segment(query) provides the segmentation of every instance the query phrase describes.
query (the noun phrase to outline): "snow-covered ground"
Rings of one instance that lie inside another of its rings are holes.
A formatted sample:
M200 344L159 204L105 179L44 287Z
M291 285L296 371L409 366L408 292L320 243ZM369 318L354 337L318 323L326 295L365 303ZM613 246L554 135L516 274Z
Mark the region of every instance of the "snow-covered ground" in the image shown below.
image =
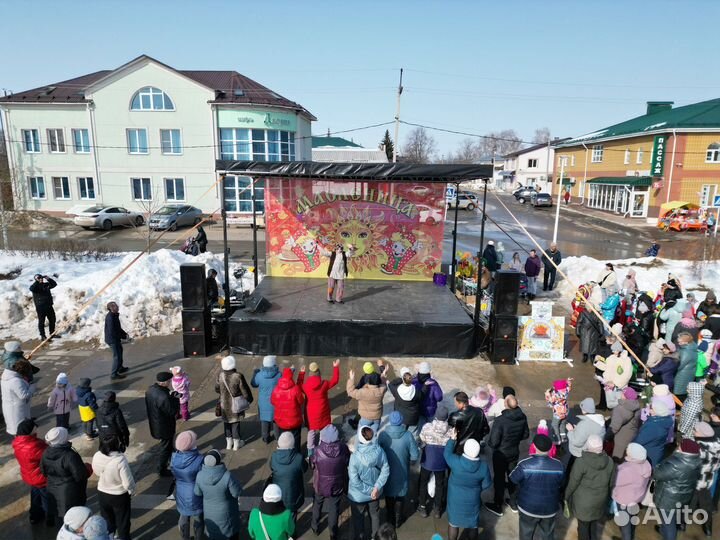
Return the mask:
M102 340L106 305L110 300L119 303L122 327L134 338L170 334L181 330L180 263L201 262L206 264L206 269L215 268L223 276L223 256L207 253L194 257L186 255L177 250L159 250L141 258L81 313L64 334L65 339L83 341ZM54 304L58 325L69 322L81 305L100 290L137 256L136 252L119 254L103 261L71 262L53 259L16 255L0 252L0 274L6 274L20 268L20 274L13 279L0 280L0 339L16 338L23 341L38 338L37 320L29 288L35 274L56 275L57 287L53 290ZM253 274L247 273L243 280L244 289L253 290ZM231 277L231 287L238 287L237 280ZM236 265L231 264L231 274Z

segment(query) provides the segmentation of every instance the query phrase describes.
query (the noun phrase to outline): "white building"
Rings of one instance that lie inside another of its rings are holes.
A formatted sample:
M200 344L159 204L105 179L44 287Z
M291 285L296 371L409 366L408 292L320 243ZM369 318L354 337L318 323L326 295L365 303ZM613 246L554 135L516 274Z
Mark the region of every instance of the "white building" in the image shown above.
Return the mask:
M183 202L196 206L209 213L220 210L220 189L215 172L215 159L270 161L311 160L311 123L316 118L300 105L234 71L180 71L144 55L114 70L102 71L0 98L0 113L5 131L16 208L62 213L97 204L123 206L133 210L147 208L150 203ZM244 189L249 183L247 178L228 176L225 181L226 209L241 216L251 211L251 190ZM258 186L258 202L263 201L262 188Z
M365 148L352 141L339 137L328 136L312 136L312 160L319 162L337 162L360 163L387 163L388 159L385 150L380 148Z
M548 193L554 193L554 188L551 180L553 177L554 149L552 145L561 141L557 139L552 141L550 146L546 143L537 144L508 154L504 156L504 169L502 185L503 189L510 190L520 184L524 186L534 186Z

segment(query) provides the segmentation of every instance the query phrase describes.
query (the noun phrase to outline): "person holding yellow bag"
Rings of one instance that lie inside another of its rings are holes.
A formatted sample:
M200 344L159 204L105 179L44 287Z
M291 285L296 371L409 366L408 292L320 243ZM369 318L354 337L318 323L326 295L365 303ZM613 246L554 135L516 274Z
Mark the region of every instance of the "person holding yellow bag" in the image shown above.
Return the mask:
M80 416L84 429L87 440L94 440L98 436L95 427L96 411L98 408L96 396L91 387L91 379L87 378L82 378L77 386L76 391Z

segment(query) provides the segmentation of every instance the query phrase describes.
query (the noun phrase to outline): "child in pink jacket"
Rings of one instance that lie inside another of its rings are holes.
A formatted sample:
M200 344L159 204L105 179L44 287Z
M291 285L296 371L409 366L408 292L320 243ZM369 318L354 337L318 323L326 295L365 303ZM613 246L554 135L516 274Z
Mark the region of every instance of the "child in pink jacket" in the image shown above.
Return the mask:
M546 401L553 411L552 426L554 444L559 445L565 440L567 436L565 428L566 419L569 412L568 399L572 384L572 378L568 378L554 381L552 388L546 390L545 395Z
M188 376L180 366L175 366L170 369L174 377L171 380L173 390L179 394L180 406L180 416L184 422L190 419L189 409L190 389L190 381Z
M56 427L63 427L69 430L69 422L70 412L72 408L78 401L77 395L75 390L68 380L68 376L64 373L59 373L56 379L56 385L53 389L49 397L47 405L50 410L52 410L56 417Z

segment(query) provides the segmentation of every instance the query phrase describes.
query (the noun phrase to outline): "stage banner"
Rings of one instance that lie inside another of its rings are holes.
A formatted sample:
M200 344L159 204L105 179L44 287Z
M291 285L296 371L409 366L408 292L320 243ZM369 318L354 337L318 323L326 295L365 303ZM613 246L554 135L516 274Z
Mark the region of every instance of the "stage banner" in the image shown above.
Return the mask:
M557 362L564 361L564 335L565 321L564 317L556 317L552 315L553 302L533 301L531 315L518 317L519 333L518 361L553 361Z
M329 257L337 244L343 245L348 255L349 278L374 279L431 280L434 273L440 271L446 207L444 184L418 183L355 182L301 179L273 179L265 183L266 241L267 276L327 278ZM352 244L354 253L348 249Z

